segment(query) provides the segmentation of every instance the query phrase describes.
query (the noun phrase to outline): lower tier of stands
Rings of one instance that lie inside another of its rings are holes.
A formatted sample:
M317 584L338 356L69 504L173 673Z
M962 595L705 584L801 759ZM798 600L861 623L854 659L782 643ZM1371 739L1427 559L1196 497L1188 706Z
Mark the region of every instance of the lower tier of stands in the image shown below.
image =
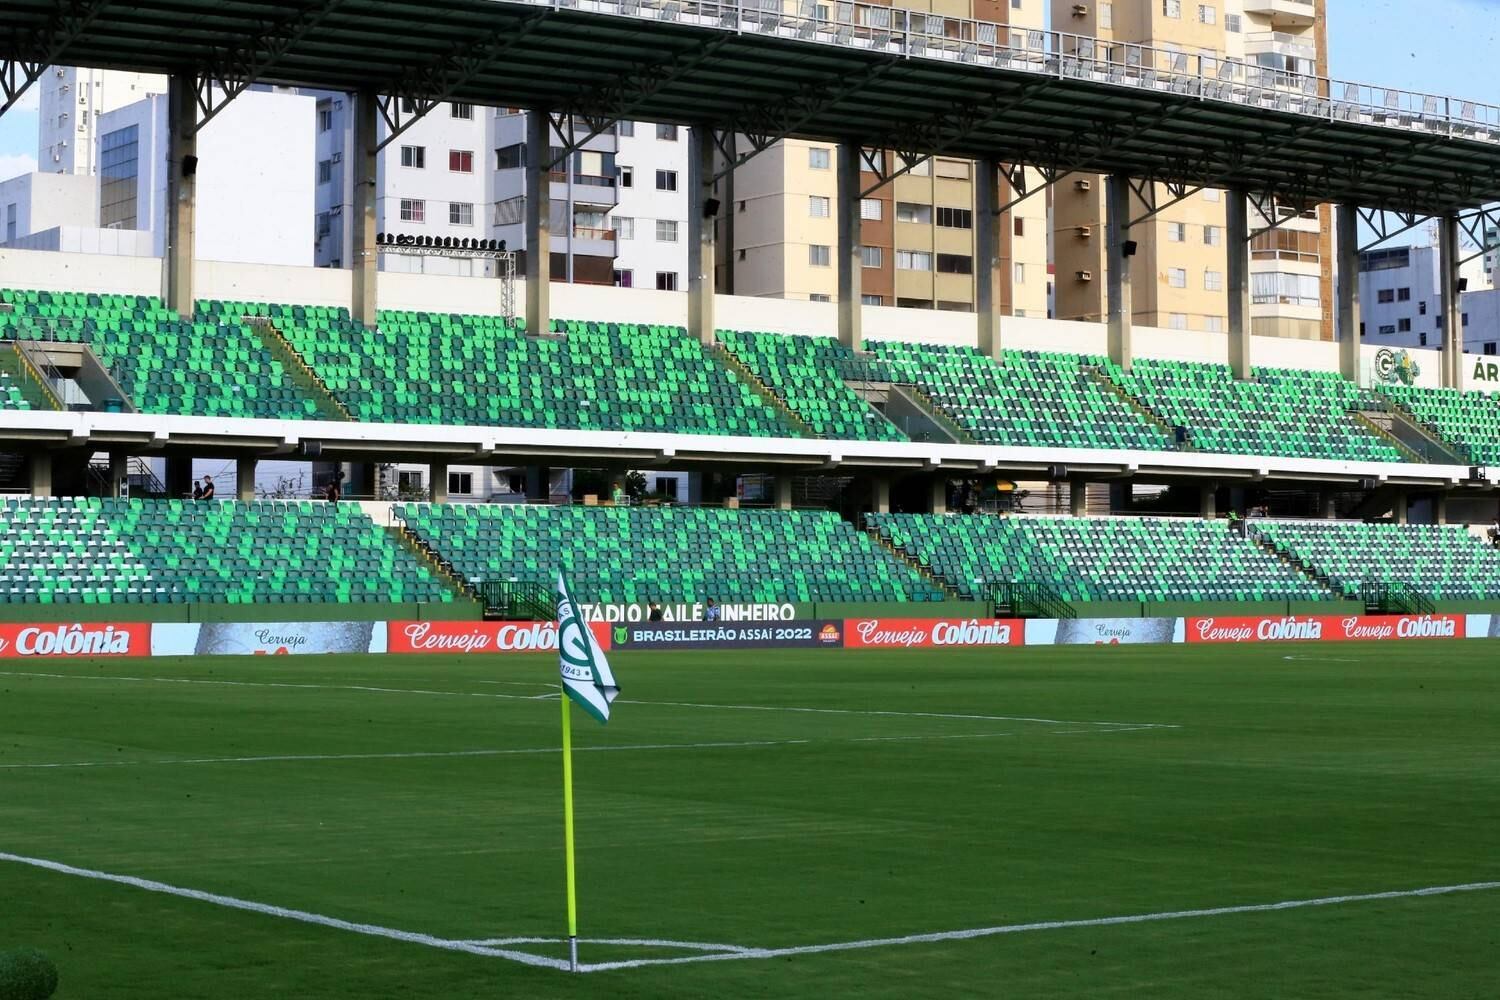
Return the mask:
M1311 572L1327 578L1338 593L1351 597L1358 596L1362 584L1401 585L1433 600L1500 600L1500 550L1478 539L1461 526L1411 525L1402 527L1345 522L1267 522L1253 526L1256 533L1291 561Z

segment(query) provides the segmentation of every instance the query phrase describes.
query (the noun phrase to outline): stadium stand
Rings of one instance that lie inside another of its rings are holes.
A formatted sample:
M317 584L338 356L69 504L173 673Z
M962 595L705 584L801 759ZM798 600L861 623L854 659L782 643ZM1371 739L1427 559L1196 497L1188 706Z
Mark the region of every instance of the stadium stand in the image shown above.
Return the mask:
M396 507L396 516L418 540L451 564L458 576L470 581L516 578L549 584L559 565L568 573L571 586L580 599L603 602L640 602L651 600L778 602L934 601L945 595L868 536L830 512L493 505L405 505Z
M701 344L674 327L556 321L553 336L531 338L498 317L383 311L375 332L352 322L346 311L272 305L269 313L278 330L355 419L365 421L596 430L669 432L764 437L795 436L795 431L744 383L706 354Z
M1250 542L1232 535L1225 522L1193 519L1012 517L905 514L867 514L867 526L969 598L986 599L1000 583L1040 584L1067 601L1172 601L1317 600L1331 596L1312 580Z
M25 398L20 387L7 372L0 371L0 409L20 410L31 409L30 405Z
M452 601L454 592L397 540L352 505L272 501L243 503L76 498L47 500L9 499L0 502L0 511L8 530L0 541L0 602L45 604L174 603L387 603Z
M977 441L986 444L1041 447L1164 450L1173 446L1169 436L1099 380L1085 372L1084 365L1101 365L1103 359L1047 352L1007 350L999 363L969 348L882 342L868 344L873 355L887 366L893 380L916 385Z
M250 328L225 314L202 315L188 323L154 297L0 289L0 301L12 305L13 311L0 313L0 340L48 340L88 344L141 412L154 414L295 419L315 416L318 410Z
M1500 599L1500 552L1476 538L1462 526L1369 524L1354 522L1269 522L1257 522L1252 530L1287 557L1313 573L1324 575L1345 595L1356 596L1362 583L1399 584L1435 600L1479 600Z
M905 435L847 385L848 381L893 382L885 365L862 359L832 338L792 336L755 332L719 331L718 340L820 437L845 440L906 441Z
M1490 393L1390 385L1383 385L1379 391L1403 407L1432 432L1451 442L1461 443L1472 462L1484 465L1500 465L1500 396Z
M1355 411L1377 408L1381 405L1338 373L1256 368L1253 380L1235 380L1228 366L1137 358L1128 374L1112 364L1104 369L1109 378L1169 424L1189 428L1191 444L1200 451L1354 461L1398 462L1406 460L1399 450L1368 427L1358 425Z

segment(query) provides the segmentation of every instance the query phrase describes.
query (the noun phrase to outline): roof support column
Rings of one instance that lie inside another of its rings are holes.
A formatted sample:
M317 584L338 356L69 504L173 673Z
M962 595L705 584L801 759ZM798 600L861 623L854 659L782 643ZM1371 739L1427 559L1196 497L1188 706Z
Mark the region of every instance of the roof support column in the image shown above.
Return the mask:
M722 290L723 294L731 295L735 294L736 221L737 215L736 184L737 134L731 130L723 136L725 156L727 162L723 177L723 207L718 221L719 231L718 248L722 248L723 255L716 254L716 266L722 261L715 290Z
M352 227L352 315L355 321L373 329L378 320L378 289L379 255L376 242L377 229L378 143L378 96L372 91L360 91L353 101L355 118L353 142Z
M1446 388L1462 388L1462 376L1464 341L1460 293L1458 289L1459 265L1459 229L1456 215L1448 214L1439 218L1439 233L1440 275L1439 279L1440 309L1442 322L1441 369L1442 386Z
M236 498L240 501L248 502L256 500L256 480L258 460L255 456L244 456L236 459Z
M1248 221L1248 192L1243 189L1233 188L1227 192L1227 231L1226 235L1227 261L1226 285L1228 298L1228 363L1236 379L1250 379L1252 372L1251 331L1250 308L1250 237Z
M550 172L548 168L551 144L551 129L546 113L532 110L527 115L525 158L525 232L526 330L532 336L544 335L550 331L550 282L551 278L550 205Z
M1355 205L1340 204L1335 209L1336 275L1335 329L1339 345L1340 372L1347 380L1358 381L1360 373L1361 337L1360 333L1359 276L1359 215Z
M167 220L165 259L167 305L185 318L191 318L195 309L194 274L196 219L197 121L196 84L191 74L173 74L168 83Z
M429 466L428 474L430 503L444 504L449 502L449 479L448 464L444 461L432 461Z
M35 498L49 498L53 496L53 457L50 451L38 450L31 453L28 458L28 487L31 496Z
M720 204L712 195L717 151L712 130L706 126L695 126L690 130L692 146L689 152L688 189L690 198L688 228L688 334L705 345L715 342L716 224Z
M975 222L976 228L976 297L975 306L978 328L978 350L984 356L999 359L1002 347L1001 324L1001 297L1002 263L999 251L999 228L1003 220L997 211L999 191L999 164L992 156L977 161Z
M838 315L840 344L856 352L862 349L862 296L861 171L862 149L858 143L845 142L839 145L837 173L838 263Z
M1109 175L1106 180L1107 250L1107 290L1108 352L1111 361L1126 371L1130 370L1133 356L1132 341L1133 305L1131 265L1136 246L1129 236L1131 189L1128 178L1120 175Z

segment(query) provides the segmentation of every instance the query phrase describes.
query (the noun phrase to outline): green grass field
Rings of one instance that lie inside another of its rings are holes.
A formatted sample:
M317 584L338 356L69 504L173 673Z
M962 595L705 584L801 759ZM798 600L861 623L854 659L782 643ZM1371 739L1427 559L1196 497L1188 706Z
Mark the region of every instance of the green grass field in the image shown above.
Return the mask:
M581 928L585 938L665 940L770 950L861 941L860 947L704 961L708 951L586 943L585 963L692 957L696 960L577 974L252 911L0 860L0 948L36 945L56 958L67 1000L230 998L813 997L1494 998L1500 973L1500 888L1142 922L1049 928L915 943L868 944L871 939L1500 882L1500 644L1472 642L1211 649L1126 647L927 653L615 654L623 695L607 728L575 715ZM0 679L0 852L455 942L559 936L564 919L558 708L553 657L458 660L311 657L6 665ZM560 959L560 944L474 945Z

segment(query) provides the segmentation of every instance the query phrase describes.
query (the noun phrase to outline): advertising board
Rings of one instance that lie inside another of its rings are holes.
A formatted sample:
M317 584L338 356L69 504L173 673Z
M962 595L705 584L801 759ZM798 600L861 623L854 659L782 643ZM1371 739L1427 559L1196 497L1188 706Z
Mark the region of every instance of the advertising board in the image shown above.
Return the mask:
M1194 618L1188 620L1185 633L1187 643L1315 642L1320 641L1362 641L1404 639L1441 639L1464 638L1468 634L1464 615L1390 615L1386 616L1311 616Z
M610 642L613 649L632 650L795 648L838 648L844 645L844 622L829 620L804 620L791 622L761 623L621 624L610 627Z
M152 625L145 623L74 623L70 624L0 624L0 658L11 659L105 657L144 657L152 655Z
M1037 619L1027 621L1025 639L1026 645L1104 645L1178 643L1183 642L1183 620L1179 618L1082 618L1065 620Z
M950 648L1024 645L1024 622L1019 620L971 619L851 618L845 622L845 646L852 649L937 648Z
M419 654L442 653L471 654L554 653L558 651L558 628L555 622L392 621L385 625L387 651L394 654ZM603 648L609 649L611 633L610 627L602 623L592 623L591 627Z
M380 622L219 623L161 624L154 626L151 639L151 653L156 656L259 655L300 655L386 652L385 631Z

